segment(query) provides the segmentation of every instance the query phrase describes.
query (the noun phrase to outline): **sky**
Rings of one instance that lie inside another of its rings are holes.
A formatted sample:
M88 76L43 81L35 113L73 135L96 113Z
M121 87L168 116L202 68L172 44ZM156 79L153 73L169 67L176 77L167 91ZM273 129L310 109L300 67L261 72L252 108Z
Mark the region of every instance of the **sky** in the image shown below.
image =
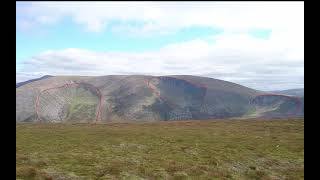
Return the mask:
M122 74L169 75L193 75L209 77L233 82L255 89L268 91L298 88L304 88L304 2L195 2L148 2L144 1L130 2L121 1L113 2L16 2L16 81L20 82L46 75L76 75L93 76Z

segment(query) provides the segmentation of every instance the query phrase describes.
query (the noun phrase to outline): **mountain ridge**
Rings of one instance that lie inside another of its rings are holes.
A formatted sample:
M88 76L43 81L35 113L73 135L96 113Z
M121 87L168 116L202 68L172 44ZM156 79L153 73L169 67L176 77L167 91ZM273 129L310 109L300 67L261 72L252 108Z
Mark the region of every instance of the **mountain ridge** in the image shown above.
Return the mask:
M16 83L16 88L17 88L26 84L36 81L44 79L51 77L54 77L50 75L46 75L44 76L43 76L39 78L32 79L25 81L21 81L23 82Z
M286 117L290 115L299 116L303 115L303 112L294 113L297 106L296 102L288 97L260 97L256 104L251 104L252 99L262 95L266 92L256 90L234 83L217 79L205 77L186 75L154 76L141 75L110 75L106 76L53 76L34 81L30 81L16 88L16 95L17 99L16 110L16 122L35 122L41 120L48 122L85 122L94 120L97 113L101 113L100 122L125 120L134 121L182 120L193 119L198 120L223 118L268 117ZM97 96L94 89L98 89L101 93L101 97ZM89 83L91 87L83 85Z
M303 97L304 95L304 88L297 88L293 89L288 89L284 90L272 91L274 93L289 95L294 96Z

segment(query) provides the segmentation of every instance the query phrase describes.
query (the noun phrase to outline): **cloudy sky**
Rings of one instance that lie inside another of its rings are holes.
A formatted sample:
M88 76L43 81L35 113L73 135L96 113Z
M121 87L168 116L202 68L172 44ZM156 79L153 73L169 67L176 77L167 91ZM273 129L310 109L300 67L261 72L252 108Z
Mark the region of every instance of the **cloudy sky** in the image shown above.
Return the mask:
M90 75L133 74L162 75L183 74L205 76L230 81L253 88L261 90L277 90L304 87L304 2L299 2L16 2L16 72L16 81L19 82L45 75Z

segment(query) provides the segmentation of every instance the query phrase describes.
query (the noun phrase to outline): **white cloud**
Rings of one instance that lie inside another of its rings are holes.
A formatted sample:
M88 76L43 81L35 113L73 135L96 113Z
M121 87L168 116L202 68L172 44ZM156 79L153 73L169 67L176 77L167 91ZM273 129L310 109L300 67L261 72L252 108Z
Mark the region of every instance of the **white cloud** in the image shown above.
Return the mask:
M109 22L114 20L127 21L134 21L145 22L145 25L139 29L146 33L155 31L159 33L190 26L208 26L221 28L225 30L240 31L256 28L269 28L274 30L289 31L294 31L298 28L303 27L304 13L304 2L33 2L23 7L18 8L17 12L25 15L23 18L30 21L36 21L48 23L48 17L52 23L70 16L75 23L86 26L87 29L94 32L100 32L104 30ZM134 27L128 27L128 31L133 31ZM43 20L44 16L47 20Z
M98 75L121 74L149 74L154 75L181 74L200 75L227 80L242 84L254 88L268 90L294 88L303 86L304 69L303 48L303 41L301 42L300 47L289 42L280 44L281 39L274 37L273 33L269 39L263 39L255 38L247 34L222 34L213 38L214 42L210 42L199 39L185 42L167 45L159 50L138 53L114 52L97 52L81 49L77 49L53 50L44 52L24 62L21 72L45 72L51 75ZM292 56L299 58L291 58ZM300 54L303 56L296 56Z
M159 50L147 51L140 53L112 52L97 52L81 49L52 50L39 54L24 62L21 71L26 74L17 74L17 81L34 72L40 72L53 75L98 75L121 74L152 74L156 75L173 74L185 74L202 75L231 81L259 89L271 90L302 87L304 83L304 2L34 2L30 4L24 3L23 7L17 8L17 13L24 16L17 16L18 27L28 29L42 25L53 25L68 17L76 24L80 25L93 32L103 32L106 28L110 28L112 32L141 36L151 35L153 36L171 33L187 27L202 26L222 29L223 33L212 37L207 41L200 39L167 45ZM249 31L262 28L272 31L269 38L263 39L250 36ZM111 23L115 21L121 21L120 25ZM129 22L138 22L140 25L133 25Z

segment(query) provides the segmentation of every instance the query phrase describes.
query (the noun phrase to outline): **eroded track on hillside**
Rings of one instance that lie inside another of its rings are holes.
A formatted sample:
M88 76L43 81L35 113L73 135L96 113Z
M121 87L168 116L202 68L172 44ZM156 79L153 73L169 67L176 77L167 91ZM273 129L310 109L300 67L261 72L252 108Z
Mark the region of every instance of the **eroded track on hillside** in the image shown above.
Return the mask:
M60 86L56 86L41 90L37 95L35 101L35 111L37 119L37 121L41 123L43 121L40 115L40 108L44 109L51 113L52 109L48 110L48 106L44 106L40 107L40 100L41 95L46 94L53 96L56 104L59 105L63 106L63 104L70 103L71 100L69 95L56 93L57 94L51 93L49 93L53 90L63 89L74 88L80 87L87 88L92 92L93 92L98 96L99 100L98 107L97 105L96 112L95 122L101 122L102 118L101 114L102 112L102 108L104 104L103 96L99 88L89 83L81 82L70 82L64 84ZM45 98L47 96L45 96L41 98ZM108 107L109 111L111 110ZM57 112L52 112L55 113L59 113ZM63 107L59 107L57 108L61 108Z

